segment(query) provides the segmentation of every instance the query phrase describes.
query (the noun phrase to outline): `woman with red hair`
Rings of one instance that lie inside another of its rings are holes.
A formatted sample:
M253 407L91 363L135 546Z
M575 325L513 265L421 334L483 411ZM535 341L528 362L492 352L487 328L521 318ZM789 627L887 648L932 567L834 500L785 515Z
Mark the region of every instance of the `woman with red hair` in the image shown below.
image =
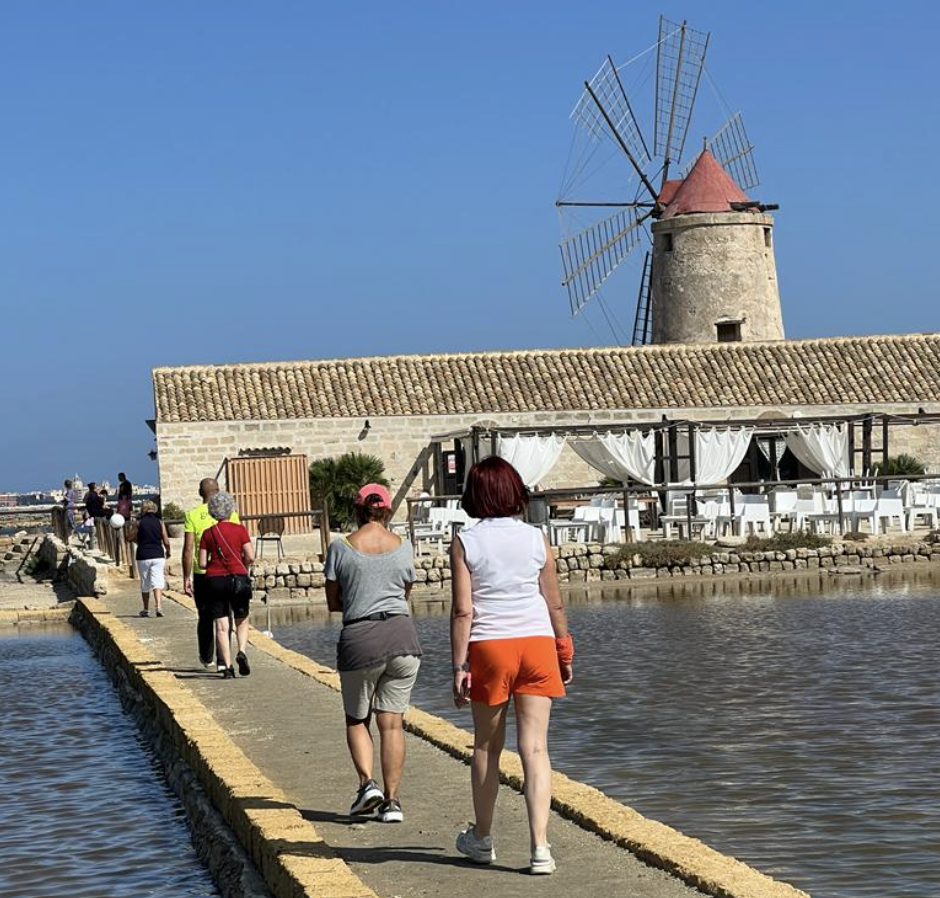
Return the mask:
M475 822L457 836L457 850L475 862L487 865L495 860L492 827L498 788L499 759L503 748L510 697L514 700L519 748L525 775L525 796L530 828L530 873L551 874L557 867L546 838L551 796L551 771L547 739L552 699L565 696L564 685L572 680L573 644L567 628L552 552L542 532L521 520L529 498L518 472L503 459L493 456L471 467L462 501L465 511L480 522L461 531L451 546L452 589L451 640L456 705L471 703L474 723L474 746L471 777Z

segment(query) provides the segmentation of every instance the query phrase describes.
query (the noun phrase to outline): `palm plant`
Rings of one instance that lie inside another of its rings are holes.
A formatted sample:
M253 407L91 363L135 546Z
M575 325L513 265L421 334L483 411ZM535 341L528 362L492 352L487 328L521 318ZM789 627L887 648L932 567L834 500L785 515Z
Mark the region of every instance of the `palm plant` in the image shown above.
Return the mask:
M873 465L872 472L874 476L892 476L917 475L925 473L925 467L922 461L910 455L902 453L896 456L889 456L885 463L878 462Z
M319 459L311 463L309 471L310 495L315 507L321 507L325 504L329 506L331 520L344 529L349 529L355 519L354 500L360 488L367 483L378 483L386 487L390 485L384 474L384 463L376 456L358 452L348 452L336 458Z

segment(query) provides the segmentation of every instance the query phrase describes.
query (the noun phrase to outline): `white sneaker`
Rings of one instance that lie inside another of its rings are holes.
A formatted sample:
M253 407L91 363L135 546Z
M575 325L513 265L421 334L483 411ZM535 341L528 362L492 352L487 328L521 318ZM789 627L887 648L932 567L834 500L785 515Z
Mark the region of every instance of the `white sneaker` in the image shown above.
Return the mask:
M556 863L552 857L550 845L536 847L533 852L530 859L530 874L552 874L556 869Z
M457 850L474 862L480 864L490 864L495 861L496 855L491 836L480 837L476 834L474 825L470 824L468 828L458 834L456 841Z

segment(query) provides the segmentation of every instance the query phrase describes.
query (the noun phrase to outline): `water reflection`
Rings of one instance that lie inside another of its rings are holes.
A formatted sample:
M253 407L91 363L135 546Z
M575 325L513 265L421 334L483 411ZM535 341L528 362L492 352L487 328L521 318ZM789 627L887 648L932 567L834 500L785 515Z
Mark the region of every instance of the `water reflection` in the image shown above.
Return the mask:
M577 681L567 700L556 705L552 750L556 766L641 810L818 896L926 896L940 894L940 705L937 639L940 632L940 580L931 569L908 569L867 578L817 575L767 579L681 581L623 589L571 590L565 594L578 647ZM448 695L447 601L414 605L426 656L415 698L420 706L469 727L468 714L454 710ZM307 607L275 612L272 623L278 640L330 664L339 622Z
M135 728L123 712L113 688L79 634L60 626L42 628L0 633L2 714L0 718L0 856L0 893L6 898L139 898L194 898L219 894L191 846L182 808L165 786L150 755L138 741Z

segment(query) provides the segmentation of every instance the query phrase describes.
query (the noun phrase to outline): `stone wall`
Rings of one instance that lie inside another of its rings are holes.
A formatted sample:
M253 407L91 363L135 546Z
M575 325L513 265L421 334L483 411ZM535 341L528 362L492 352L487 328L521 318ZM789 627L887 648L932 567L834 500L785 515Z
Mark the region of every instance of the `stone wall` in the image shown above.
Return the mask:
M76 547L67 547L54 535L46 534L38 550L40 568L55 572L57 577L69 585L75 594L81 596L98 596L107 594L109 565L100 560L95 556Z
M884 546L868 546L861 542L848 541L816 549L794 549L783 551L752 552L739 548L715 548L713 554L681 564L648 568L639 554L626 561L613 561L622 545L572 544L556 548L556 569L560 584L577 584L662 578L790 572L815 569L878 571L887 566L911 563L940 563L940 543L921 542ZM315 562L295 563L282 562L276 565L255 565L253 585L257 598L267 594L271 601L309 601L325 603L323 565ZM415 588L418 592L450 589L451 573L449 555L415 558L416 578Z
M165 502L174 502L186 509L197 502L197 485L201 478L218 476L225 459L246 449L283 446L312 460L354 450L376 454L384 460L394 496L416 495L430 486L433 473L430 463L419 464L420 458L433 436L460 430L485 421L508 426L586 424L659 421L664 414L673 419L748 419L770 412L780 416L834 415L867 411L916 412L917 405L881 405L863 408L848 406L766 407L762 406L716 409L668 409L521 413L517 414L410 417L406 416L369 417L370 429L361 439L365 418L344 418L238 421L156 424L161 491ZM892 427L891 454L906 452L922 459L932 470L940 468L940 426ZM559 462L541 486L548 488L598 484L600 474L583 462L570 448L565 447ZM927 409L940 412L940 403Z

